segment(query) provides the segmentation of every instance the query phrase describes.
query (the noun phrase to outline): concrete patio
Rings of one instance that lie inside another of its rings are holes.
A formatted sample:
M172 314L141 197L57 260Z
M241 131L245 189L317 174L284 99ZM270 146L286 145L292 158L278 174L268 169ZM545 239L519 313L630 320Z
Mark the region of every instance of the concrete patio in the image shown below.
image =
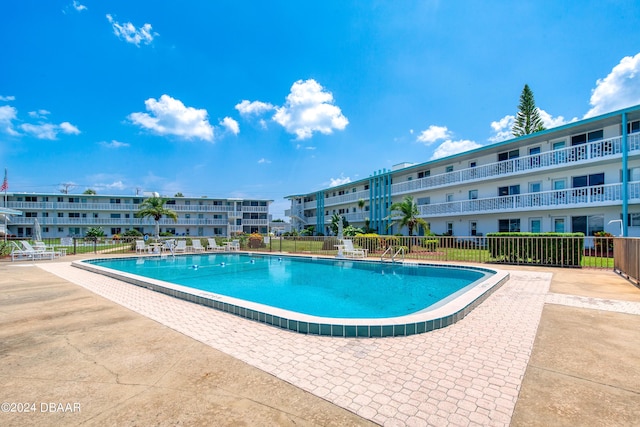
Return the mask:
M368 425L634 425L640 417L637 403L640 392L640 365L637 361L640 333L640 290L611 272L594 270L510 268L512 279L467 317L448 328L410 337L374 339L345 339L300 335L192 304L70 267L70 256L54 262L20 263L0 262L0 371L2 400L23 411L0 413L1 425L298 425L321 426ZM35 411L24 413L25 403L34 403Z

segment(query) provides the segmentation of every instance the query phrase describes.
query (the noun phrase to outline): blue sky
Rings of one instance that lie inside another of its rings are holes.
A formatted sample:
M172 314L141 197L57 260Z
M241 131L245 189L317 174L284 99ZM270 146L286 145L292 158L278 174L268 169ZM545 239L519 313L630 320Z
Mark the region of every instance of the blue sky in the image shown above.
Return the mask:
M548 128L640 103L640 1L457 1L303 1L170 1L24 0L2 2L0 9L0 167L8 168L9 192L59 192L65 182L74 194L92 188L100 194L134 194L138 191L156 191L168 195L272 198L274 217L282 217L287 204L284 197L368 177L375 171L403 162L419 163L507 139L523 85L529 83Z

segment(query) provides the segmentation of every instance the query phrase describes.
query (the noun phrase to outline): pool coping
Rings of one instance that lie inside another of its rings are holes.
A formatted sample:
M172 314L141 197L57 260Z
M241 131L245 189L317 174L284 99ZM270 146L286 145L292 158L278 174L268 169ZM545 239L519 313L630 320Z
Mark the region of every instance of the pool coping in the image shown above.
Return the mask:
M367 338L405 336L424 333L449 326L464 318L490 295L508 281L510 276L508 271L454 264L441 264L414 262L405 262L404 265L430 266L446 268L467 269L493 273L491 276L464 291L450 300L431 309L427 309L411 314L397 317L356 319L350 318L328 318L304 314L196 289L160 280L118 271L95 265L83 261L72 261L72 266L109 277L180 299L222 311L279 328L303 334L325 336L352 338ZM301 258L287 255L259 254L260 256ZM333 259L323 257L309 256L301 256L307 259ZM112 260L119 258L97 258L89 261ZM380 262L369 260L348 260L355 262ZM150 258L148 255L138 258ZM122 257L122 259L131 259L131 257ZM191 254L177 256L187 256Z

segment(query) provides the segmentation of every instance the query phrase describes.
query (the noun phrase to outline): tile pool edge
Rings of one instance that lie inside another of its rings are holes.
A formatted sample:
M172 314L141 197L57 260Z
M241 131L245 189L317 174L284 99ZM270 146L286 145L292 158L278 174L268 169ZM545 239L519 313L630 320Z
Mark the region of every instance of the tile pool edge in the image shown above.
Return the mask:
M280 328L304 334L340 337L367 338L398 336L406 336L423 333L449 326L464 318L496 290L509 280L509 273L501 270L461 265L421 263L416 264L446 268L469 269L493 273L492 275L452 300L436 308L424 310L408 315L396 317L375 319L330 318L308 315L187 287L164 281L113 270L82 261L72 261L72 266L119 280L170 296Z

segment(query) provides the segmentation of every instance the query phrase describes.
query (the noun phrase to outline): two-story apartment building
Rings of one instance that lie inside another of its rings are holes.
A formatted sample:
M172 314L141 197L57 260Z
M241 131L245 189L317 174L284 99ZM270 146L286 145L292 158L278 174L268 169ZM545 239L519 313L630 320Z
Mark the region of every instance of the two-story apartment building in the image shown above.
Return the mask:
M590 236L599 231L606 231L615 235L640 236L640 105L479 148L448 157L417 164L407 163L374 172L370 177L349 183L304 194L288 196L292 207L285 213L291 218L292 228L299 230L312 225L316 231L329 234L329 225L334 214L343 215L353 226L362 227L366 223L381 234L407 233L396 226L390 226L390 205L411 195L417 203L421 217L427 222L434 233L462 236L472 236L501 231L543 232L582 232Z
M41 193L7 193L7 207L24 213L19 217L13 217L8 225L8 233L21 237L34 237L36 220L40 227L43 238L50 238L85 235L88 228L95 227L102 227L106 235L120 234L133 229L150 234L155 233L155 221L151 218L136 218L140 205L147 196L158 195L153 193L142 196ZM176 212L178 216L177 222L167 218L160 219L160 231L180 235L203 236L228 236L240 232L249 233L254 232L267 233L269 222L269 206L272 201L257 199L168 197L165 207Z

